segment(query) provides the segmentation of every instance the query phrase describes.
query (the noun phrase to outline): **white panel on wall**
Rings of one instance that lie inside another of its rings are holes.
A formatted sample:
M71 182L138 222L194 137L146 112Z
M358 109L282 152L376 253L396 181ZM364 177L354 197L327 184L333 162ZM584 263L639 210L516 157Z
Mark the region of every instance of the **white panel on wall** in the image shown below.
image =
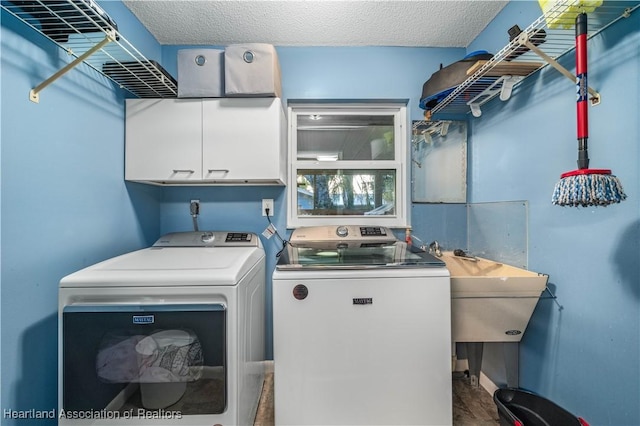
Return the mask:
M453 121L441 121L437 122L418 125L414 122L412 138L412 175L413 179L412 202L439 203L466 203L467 145L467 126L465 122Z

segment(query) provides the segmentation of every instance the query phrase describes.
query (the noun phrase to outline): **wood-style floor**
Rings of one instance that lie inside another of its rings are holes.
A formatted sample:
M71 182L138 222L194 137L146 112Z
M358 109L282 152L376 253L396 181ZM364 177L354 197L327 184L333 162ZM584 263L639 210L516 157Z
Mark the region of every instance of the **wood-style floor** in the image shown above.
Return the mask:
M490 393L481 386L471 386L469 378L460 373L454 373L453 378L453 426L492 426L500 424L496 406Z
M491 395L482 387L472 387L468 378L460 374L454 374L453 379L453 426L492 426L499 425L499 421L496 407ZM257 426L274 426L273 373L268 373L265 377L263 390L254 425Z

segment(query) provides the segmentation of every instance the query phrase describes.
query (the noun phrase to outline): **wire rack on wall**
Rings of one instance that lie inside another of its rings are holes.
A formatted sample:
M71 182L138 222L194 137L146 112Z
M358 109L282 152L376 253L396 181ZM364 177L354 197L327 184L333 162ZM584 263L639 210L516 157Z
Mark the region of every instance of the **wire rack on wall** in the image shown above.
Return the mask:
M588 38L592 37L620 19L627 18L640 7L640 1L604 1L599 5L586 8L580 5L599 2L593 1L563 0L557 2L524 30L516 29L510 38L510 42L490 59L476 62L467 72L468 77L434 107L425 114L426 120L414 122L414 129L432 121L432 117L438 114L466 114L470 112L477 117L482 114L481 105L499 95L503 101L511 96L511 90L527 77L544 66L551 65L573 80L575 76L565 70L557 63L557 59L574 49L575 45L575 32L573 20L577 12L585 11L589 13ZM600 94L590 88L591 101L594 106L600 101Z
M30 99L37 103L39 99L39 93L50 84L79 64L83 62L109 78L122 88L141 98L164 98L177 97L177 81L156 62L148 59L118 32L117 24L92 0L2 0L2 8L61 47L74 59L53 75L31 90Z

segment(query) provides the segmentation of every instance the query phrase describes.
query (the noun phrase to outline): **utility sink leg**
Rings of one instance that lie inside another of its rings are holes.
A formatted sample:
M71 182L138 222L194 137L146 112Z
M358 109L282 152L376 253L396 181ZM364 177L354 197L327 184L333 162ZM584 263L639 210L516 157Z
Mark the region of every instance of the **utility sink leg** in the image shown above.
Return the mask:
M483 342L469 342L465 343L467 354L467 358L469 366L469 372L471 384L473 386L479 386L479 378L481 369L483 353Z
M507 386L513 388L519 388L519 342L503 342L503 351L505 370L506 374Z

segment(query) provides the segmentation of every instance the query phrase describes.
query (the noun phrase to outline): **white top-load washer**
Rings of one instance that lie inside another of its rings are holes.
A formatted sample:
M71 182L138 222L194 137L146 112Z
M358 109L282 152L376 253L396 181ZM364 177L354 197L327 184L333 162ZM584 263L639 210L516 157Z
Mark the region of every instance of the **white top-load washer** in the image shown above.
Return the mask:
M295 229L288 248L279 261L273 275L275 423L279 425L452 425L452 415L450 276L443 261L397 240L389 228L366 226L321 226Z
M265 253L257 235L245 232L183 232L164 235L152 247L115 257L64 277L60 283L59 298L59 425L223 425L253 424L264 378Z

